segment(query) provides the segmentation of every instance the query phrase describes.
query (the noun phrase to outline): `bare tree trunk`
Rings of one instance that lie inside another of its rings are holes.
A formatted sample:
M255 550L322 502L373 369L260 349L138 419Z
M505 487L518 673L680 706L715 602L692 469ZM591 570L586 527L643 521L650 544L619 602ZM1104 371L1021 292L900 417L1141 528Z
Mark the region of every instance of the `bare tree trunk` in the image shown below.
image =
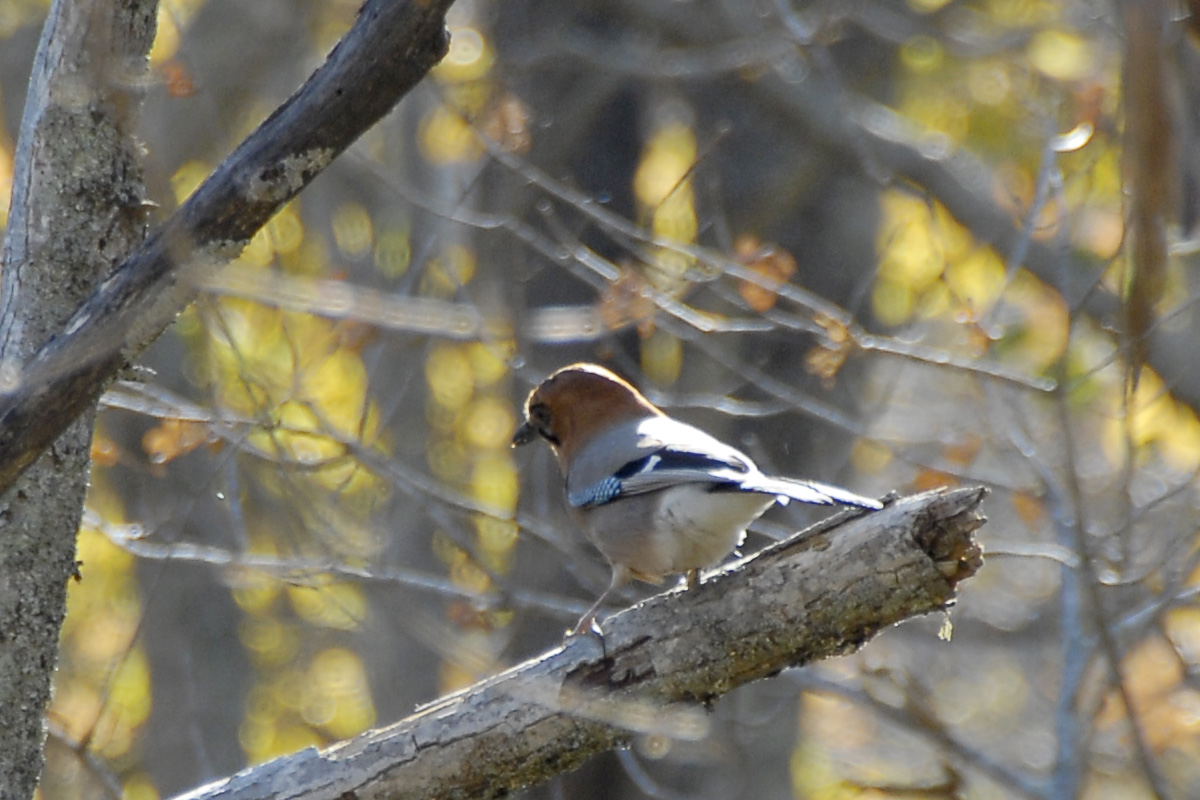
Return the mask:
M54 335L103 278L144 239L146 216L138 147L130 133L155 29L157 0L56 0L44 28L28 92L16 157L14 189L6 238L0 308L0 379L6 392L22 379L19 367ZM75 570L75 538L87 485L93 408L86 410L0 501L0 741L0 781L5 799L31 797L43 763L43 718L56 659L68 578Z
M2 799L31 797L42 765L43 720L65 607L66 581L76 571L74 543L86 488L94 403L120 367L157 337L194 294L195 286L176 271L197 262L212 263L236 254L260 226L425 75L446 51L443 15L453 0L424 3L368 0L352 30L313 79L246 141L136 255L126 258L144 239L147 217L136 144L128 134L155 29L155 0L56 0L44 29L30 85L18 151L0 300L0 405L7 409L0 438L23 444L0 456L4 495L0 509L0 792Z

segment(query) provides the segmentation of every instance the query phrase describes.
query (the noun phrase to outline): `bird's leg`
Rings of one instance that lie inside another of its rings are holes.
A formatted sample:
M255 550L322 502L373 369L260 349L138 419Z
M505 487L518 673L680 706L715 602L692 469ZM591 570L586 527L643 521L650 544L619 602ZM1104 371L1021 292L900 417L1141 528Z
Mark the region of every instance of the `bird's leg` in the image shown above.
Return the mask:
M609 597L630 580L631 574L627 567L613 564L612 575L609 586L579 620L574 627L567 631L567 637L571 638L586 633L594 635L600 642L605 657L607 657L603 632L596 618L600 609Z
M594 633L603 643L603 634L596 619L598 612L611 592L611 588L603 593L572 628L568 630L566 636L569 638L577 636L583 633Z
M688 569L685 574L686 585L689 590L699 585L700 581L700 573L698 569Z
M596 620L598 611L611 591L611 588L604 592L573 627L567 631L566 636L567 641L583 634L589 634L595 637L601 648L601 657L603 661L608 661L607 650L603 632Z

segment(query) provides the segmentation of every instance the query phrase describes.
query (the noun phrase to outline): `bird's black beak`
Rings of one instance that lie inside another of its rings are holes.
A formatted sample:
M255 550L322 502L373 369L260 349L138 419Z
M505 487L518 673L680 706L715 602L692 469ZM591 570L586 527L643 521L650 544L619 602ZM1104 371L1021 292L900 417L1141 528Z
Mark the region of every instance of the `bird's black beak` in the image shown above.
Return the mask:
M511 445L513 448L529 444L539 435L537 430L528 420L518 427L511 441Z

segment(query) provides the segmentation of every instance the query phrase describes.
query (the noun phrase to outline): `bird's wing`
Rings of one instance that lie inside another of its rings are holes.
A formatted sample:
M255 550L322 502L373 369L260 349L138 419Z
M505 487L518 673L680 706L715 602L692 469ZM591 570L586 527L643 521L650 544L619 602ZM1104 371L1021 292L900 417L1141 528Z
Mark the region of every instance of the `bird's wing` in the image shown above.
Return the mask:
M603 504L619 497L642 494L685 483L736 484L756 471L748 458L738 451L694 427L665 417L656 417L639 423L636 456L626 461L610 473L568 491L568 499L572 506L579 508Z
M824 505L841 504L876 510L882 508L882 504L876 500L862 496L841 488L819 482L786 478L770 477L758 473L745 477L739 484L738 490L771 494L805 503Z
M843 504L870 509L883 508L879 502L831 485L810 481L764 476L745 454L695 427L668 417L654 417L639 421L636 425L599 441L594 451L580 460L590 468L578 470L568 482L568 502L575 508L593 507L624 497L647 493L682 484L708 483L713 490L752 492L819 505Z

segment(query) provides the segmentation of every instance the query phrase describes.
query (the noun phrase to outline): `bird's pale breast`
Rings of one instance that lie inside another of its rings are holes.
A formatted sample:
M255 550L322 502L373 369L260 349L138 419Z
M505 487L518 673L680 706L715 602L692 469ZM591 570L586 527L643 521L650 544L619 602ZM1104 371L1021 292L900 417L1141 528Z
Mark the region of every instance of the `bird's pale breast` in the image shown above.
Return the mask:
M731 491L710 491L712 484L686 483L663 490L630 497L578 512L577 517L581 528L610 562L628 567L639 578L656 582L664 576L712 566L728 555L741 542L747 526L775 502L775 496Z

